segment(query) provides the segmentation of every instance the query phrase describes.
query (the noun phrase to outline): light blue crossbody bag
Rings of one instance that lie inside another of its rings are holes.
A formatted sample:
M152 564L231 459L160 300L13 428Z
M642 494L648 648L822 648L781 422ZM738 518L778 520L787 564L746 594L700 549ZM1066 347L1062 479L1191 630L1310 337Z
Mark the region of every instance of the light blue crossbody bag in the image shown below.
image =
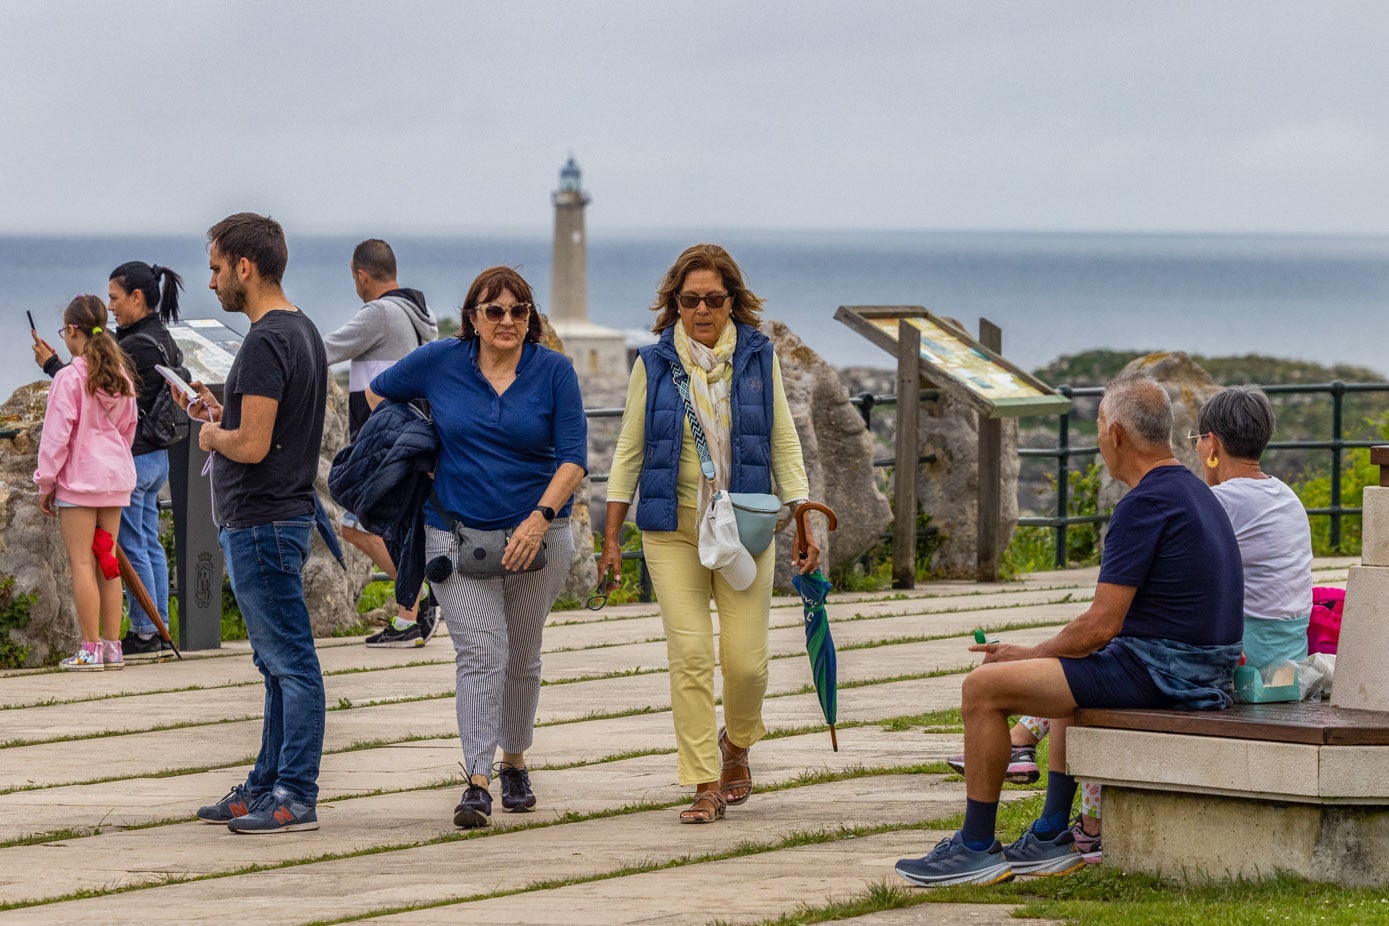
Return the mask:
M774 538L776 520L782 504L778 496L768 493L736 493L719 490L715 479L716 469L710 454L705 436L692 402L688 377L679 364L671 364L672 377L681 395L696 446L703 476L714 485L716 498L719 493L726 495L733 508L741 543L748 552L755 556L767 548Z

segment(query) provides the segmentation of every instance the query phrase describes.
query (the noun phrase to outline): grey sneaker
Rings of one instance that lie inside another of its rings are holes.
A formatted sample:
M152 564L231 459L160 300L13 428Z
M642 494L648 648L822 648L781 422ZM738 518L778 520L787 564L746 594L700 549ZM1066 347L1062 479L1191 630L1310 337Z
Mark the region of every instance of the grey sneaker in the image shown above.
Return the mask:
M1003 850L1004 854L1014 873L1037 875L1062 875L1071 873L1085 867L1086 861L1070 829L1064 830L1052 840L1041 840L1030 826L1023 836Z
M915 885L928 887L967 884L987 885L1012 880L1014 873L1000 843L996 841L987 851L975 852L962 843L961 833L957 832L953 836L941 840L929 854L922 858L898 860L895 871L907 881Z
M1037 763L1035 746L1012 746L1010 760L1005 775L1005 782L1017 784L1032 784L1040 778L1040 770ZM946 763L954 771L963 776L965 772L965 758L962 754L946 758Z
M246 814L234 818L226 824L231 832L241 834L266 834L319 829L315 807L296 800L284 789L278 786L257 799Z

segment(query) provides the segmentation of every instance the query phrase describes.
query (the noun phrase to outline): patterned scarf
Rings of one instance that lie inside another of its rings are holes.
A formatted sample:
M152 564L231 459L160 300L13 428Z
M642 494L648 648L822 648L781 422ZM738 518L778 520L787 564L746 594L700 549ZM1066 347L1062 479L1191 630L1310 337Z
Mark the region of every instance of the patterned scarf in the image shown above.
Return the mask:
M679 321L674 327L674 344L682 365L690 380L691 394L697 417L704 431L710 455L716 469L715 480L719 487L727 488L731 462L731 403L732 360L737 341L737 327L729 318L712 349L692 339ZM702 515L712 494L706 480L700 479L699 510Z

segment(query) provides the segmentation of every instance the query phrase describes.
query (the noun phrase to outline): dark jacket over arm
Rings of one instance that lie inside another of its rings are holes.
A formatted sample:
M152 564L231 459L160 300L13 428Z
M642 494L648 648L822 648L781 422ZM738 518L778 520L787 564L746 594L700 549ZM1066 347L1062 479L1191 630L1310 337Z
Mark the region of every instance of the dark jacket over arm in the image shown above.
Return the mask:
M382 536L397 568L395 600L404 607L413 607L424 579L424 530L423 507L430 494L439 450L437 435L430 419L412 405L385 401L370 415L354 442L336 454L329 477L329 488L334 500L356 516L363 530Z

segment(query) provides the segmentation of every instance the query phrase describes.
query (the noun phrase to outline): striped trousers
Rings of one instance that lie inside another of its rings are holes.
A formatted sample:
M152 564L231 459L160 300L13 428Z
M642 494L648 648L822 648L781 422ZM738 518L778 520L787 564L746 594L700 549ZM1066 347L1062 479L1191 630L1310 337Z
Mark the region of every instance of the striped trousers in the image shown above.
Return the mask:
M541 677L541 640L544 623L568 575L575 547L568 517L553 521L545 537L547 564L542 569L517 575L484 579L455 575L431 587L440 604L456 653L456 707L459 733L468 775L490 776L498 745L507 753L524 753L532 744ZM426 526L426 561L442 555L454 558L456 551L452 534Z

